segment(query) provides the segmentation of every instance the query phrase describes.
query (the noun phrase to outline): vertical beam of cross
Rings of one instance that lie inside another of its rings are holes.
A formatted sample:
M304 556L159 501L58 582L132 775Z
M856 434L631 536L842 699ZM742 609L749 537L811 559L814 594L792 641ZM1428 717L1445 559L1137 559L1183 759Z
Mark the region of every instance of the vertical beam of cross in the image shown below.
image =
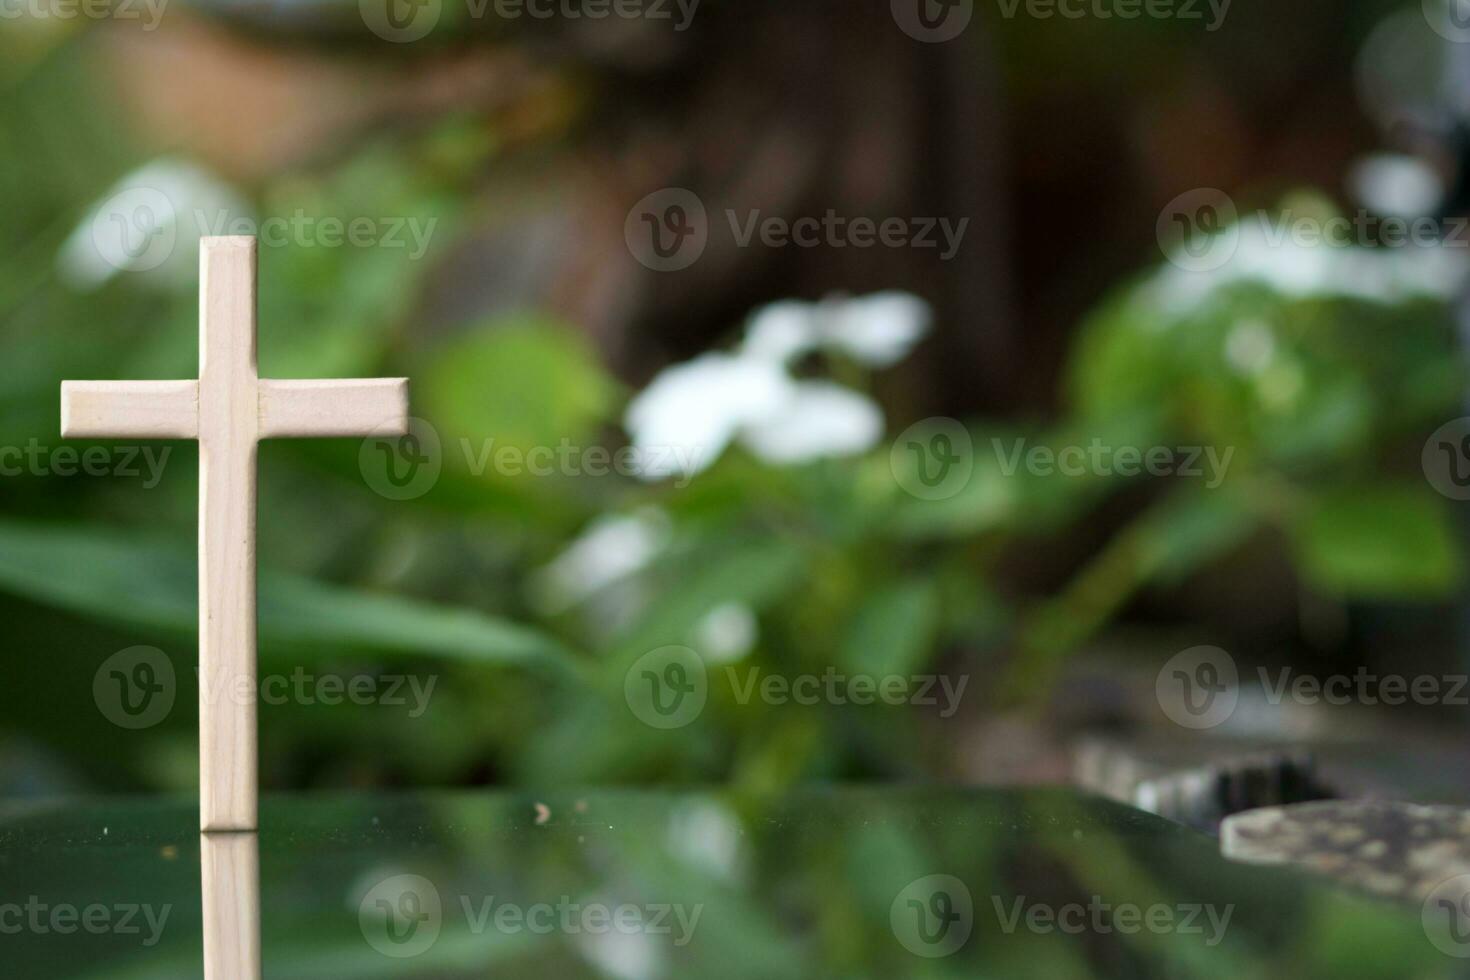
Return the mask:
M200 840L203 925L204 980L238 980L261 977L259 854L259 834L254 832L220 834L201 834Z
M204 832L257 829L256 512L257 442L265 438L404 435L408 427L407 379L279 381L258 378L256 354L256 241L250 237L222 237L201 240L200 369L198 381L129 382L69 381L62 383L62 436L70 438L150 438L197 439L200 445L199 554L199 637L201 828Z

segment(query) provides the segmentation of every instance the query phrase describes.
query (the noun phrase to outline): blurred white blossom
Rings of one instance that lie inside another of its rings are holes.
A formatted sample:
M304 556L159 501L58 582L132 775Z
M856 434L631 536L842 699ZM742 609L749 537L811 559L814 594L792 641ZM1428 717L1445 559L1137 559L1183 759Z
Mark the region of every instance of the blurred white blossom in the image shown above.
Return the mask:
M1443 184L1437 174L1425 163L1416 157L1400 154L1383 153L1366 157L1353 167L1349 177L1356 198L1372 211L1380 215L1411 219L1432 214L1441 202L1444 192Z
M1413 297L1448 298L1456 292L1469 270L1463 249L1407 244L1397 247L1370 247L1323 242L1306 244L1293 234L1291 219L1262 214L1246 218L1220 234L1238 236L1230 259L1214 269L1197 270L1166 263L1152 280L1147 296L1168 315L1183 314L1193 310L1219 289L1250 281L1259 282L1290 298L1341 296L1381 302L1397 302Z
M785 365L815 349L818 337L813 312L816 305L797 301L782 301L759 309L751 318L740 351L743 356Z
M534 575L531 585L533 601L546 612L555 613L571 607L646 567L667 545L670 533L668 516L654 508L644 508L630 515L610 515L597 519L553 561Z
M752 609L743 603L733 602L718 606L707 613L694 628L692 643L705 659L715 663L729 662L741 659L752 650L758 637L758 621Z
M663 952L653 937L644 931L621 931L616 929L593 931L580 929L571 934L576 947L584 959L601 973L616 980L654 980L665 975L667 968ZM617 908L619 903L600 902L606 908Z
M80 290L98 288L120 272L138 275L143 282L167 288L190 287L197 272L198 241L208 227L230 227L237 219L250 218L248 204L233 187L194 163L171 158L159 158L123 177L95 203L63 244L57 256L58 273L62 279Z
M841 351L864 365L875 368L890 367L904 359L929 330L931 323L931 312L927 303L917 297L902 292L883 292L866 297L820 304L817 311L817 324L822 344Z
M690 476L710 467L745 426L774 418L790 400L795 383L781 366L764 360L709 352L689 362L666 369L628 406L625 421L640 461L640 474L646 479L656 480L676 475Z
M668 831L668 851L696 869L724 880L739 880L744 871L745 859L742 843L744 830L738 815L728 807L717 803L699 802L680 804L670 816Z
M797 384L779 413L746 428L741 440L759 459L776 464L796 464L824 457L857 455L872 449L882 439L884 420L880 408L867 396L830 382L810 381Z
M757 358L786 364L820 347L838 351L869 367L887 368L903 360L930 329L932 314L926 301L904 292L890 291L857 298L833 297L818 303L783 301L760 309L751 319L740 353Z
M786 301L764 307L753 315L744 340L735 353L712 352L662 371L631 403L624 419L640 461L640 475L650 480L693 475L711 466L732 443L738 441L762 461L789 466L821 458L855 455L869 451L881 439L885 421L877 404L862 393L825 381L797 381L789 372L795 361L816 349L837 351L868 367L889 367L904 358L929 329L932 314L924 301L905 293L887 292L859 298L834 298L818 303Z

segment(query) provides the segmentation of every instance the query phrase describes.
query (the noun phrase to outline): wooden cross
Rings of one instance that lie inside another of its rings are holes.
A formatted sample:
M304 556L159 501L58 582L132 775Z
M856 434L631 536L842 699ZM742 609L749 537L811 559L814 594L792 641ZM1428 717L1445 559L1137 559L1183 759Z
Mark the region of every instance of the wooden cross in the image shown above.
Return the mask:
M256 350L256 240L252 237L209 237L201 239L200 364L198 380L126 382L112 381L65 381L61 389L62 437L196 439L199 443L199 637L201 830L236 831L257 829L256 630L256 468L258 440L269 438L404 435L408 425L407 379L317 380L271 380L258 378ZM218 696L238 690L248 697Z

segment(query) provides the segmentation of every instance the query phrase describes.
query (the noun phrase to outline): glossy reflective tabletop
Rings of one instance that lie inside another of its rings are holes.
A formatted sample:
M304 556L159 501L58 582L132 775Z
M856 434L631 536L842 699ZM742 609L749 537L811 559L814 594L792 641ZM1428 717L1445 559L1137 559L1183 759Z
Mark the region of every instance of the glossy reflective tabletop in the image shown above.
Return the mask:
M1213 839L1121 806L1063 791L886 789L804 791L771 802L720 794L593 791L577 794L453 793L265 800L261 833L204 845L231 853L202 854L194 803L97 800L0 808L0 975L7 977L199 977L203 963L202 856L218 900L241 904L248 924L257 902L265 977L592 977L633 978L1006 977L1434 978L1465 975L1464 964L1431 944L1417 908L1356 897L1290 872L1225 863ZM259 856L258 892L249 859Z

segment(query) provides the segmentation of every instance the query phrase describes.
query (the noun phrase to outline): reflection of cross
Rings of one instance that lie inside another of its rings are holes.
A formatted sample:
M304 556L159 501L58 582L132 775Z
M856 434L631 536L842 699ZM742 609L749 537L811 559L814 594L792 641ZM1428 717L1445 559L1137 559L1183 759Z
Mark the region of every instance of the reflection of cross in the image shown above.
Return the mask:
M256 461L258 440L285 437L403 435L407 430L407 379L279 381L258 378L256 351L256 241L248 236L201 240L200 365L198 381L69 381L62 384L62 433L63 437L197 439L200 447L199 558L199 638L201 830L254 830L257 825L256 645Z

